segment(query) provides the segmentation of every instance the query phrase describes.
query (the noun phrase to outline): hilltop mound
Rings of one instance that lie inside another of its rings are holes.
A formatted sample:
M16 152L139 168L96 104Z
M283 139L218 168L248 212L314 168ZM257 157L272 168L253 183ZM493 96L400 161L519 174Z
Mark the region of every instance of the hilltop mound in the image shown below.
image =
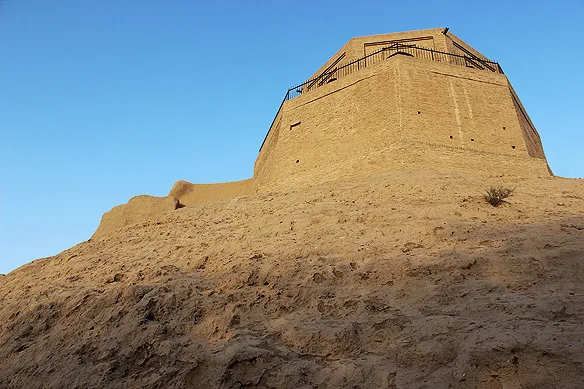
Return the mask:
M0 278L0 388L437 388L460 387L493 388L580 388L584 374L584 182L554 177L524 179L426 171L381 173L295 190L200 203L175 210L95 237L53 257L37 260ZM516 189L510 201L495 209L481 198L486 187L499 184Z

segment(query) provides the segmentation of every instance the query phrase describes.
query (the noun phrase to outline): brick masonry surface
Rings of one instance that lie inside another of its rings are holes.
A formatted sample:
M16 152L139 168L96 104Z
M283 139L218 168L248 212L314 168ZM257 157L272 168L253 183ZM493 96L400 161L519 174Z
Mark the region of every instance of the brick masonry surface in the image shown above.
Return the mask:
M474 171L481 174L505 174L523 176L547 176L551 174L547 164L539 136L524 107L504 74L412 57L396 55L286 101L278 113L256 160L253 178L237 183L199 186L182 182L180 193L189 203L317 184L324 181L395 169L431 169L443 171ZM457 54L488 58L451 33L444 34L442 29L423 30L353 38L328 60L313 76L317 76L332 66L338 67L397 42ZM171 196L179 193L173 189Z

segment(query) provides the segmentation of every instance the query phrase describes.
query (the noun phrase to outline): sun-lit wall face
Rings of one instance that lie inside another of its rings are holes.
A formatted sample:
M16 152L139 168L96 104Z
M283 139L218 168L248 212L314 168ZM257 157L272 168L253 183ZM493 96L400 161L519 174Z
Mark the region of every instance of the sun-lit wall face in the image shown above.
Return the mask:
M422 42L428 47L445 46L462 47L470 60L469 64L434 60L404 55L396 55L311 89L285 102L277 117L256 161L254 179L255 192L309 184L383 170L424 168L449 171L472 170L481 173L504 173L524 176L549 175L539 136L505 76L495 63L486 63L494 69L472 67L475 59L487 59L455 36L453 40L441 31L425 30L410 38ZM404 41L409 38L405 35L387 35L353 39L340 50L350 60L360 50L376 47L377 42L388 42L388 36Z
M404 138L411 141L431 143L472 150L512 156L528 156L520 125L506 77L501 74L428 61L421 61L414 58L402 58L399 83L402 91L401 108Z

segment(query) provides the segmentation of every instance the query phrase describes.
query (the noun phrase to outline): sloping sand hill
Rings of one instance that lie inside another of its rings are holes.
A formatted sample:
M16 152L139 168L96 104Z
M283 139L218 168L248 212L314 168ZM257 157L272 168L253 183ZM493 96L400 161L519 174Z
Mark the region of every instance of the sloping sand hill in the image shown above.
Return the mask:
M422 171L403 171L378 174L280 193L243 197L189 206L95 237L55 256L34 261L0 279L0 388L487 388L584 388L584 181L558 178L524 179ZM487 187L500 184L516 189L509 202L496 208L483 201L482 194Z

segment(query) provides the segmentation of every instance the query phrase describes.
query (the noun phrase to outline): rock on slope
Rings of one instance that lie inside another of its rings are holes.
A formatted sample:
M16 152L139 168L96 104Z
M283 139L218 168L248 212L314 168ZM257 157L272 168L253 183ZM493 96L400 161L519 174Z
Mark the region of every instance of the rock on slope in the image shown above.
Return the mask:
M210 202L174 210L156 218L98 236L53 257L37 260L0 279L0 388L532 388L581 388L584 378L584 182L557 178L519 180L509 177L485 177L421 172L390 172L281 193ZM483 201L481 193L491 183L517 187L510 202L495 209Z

